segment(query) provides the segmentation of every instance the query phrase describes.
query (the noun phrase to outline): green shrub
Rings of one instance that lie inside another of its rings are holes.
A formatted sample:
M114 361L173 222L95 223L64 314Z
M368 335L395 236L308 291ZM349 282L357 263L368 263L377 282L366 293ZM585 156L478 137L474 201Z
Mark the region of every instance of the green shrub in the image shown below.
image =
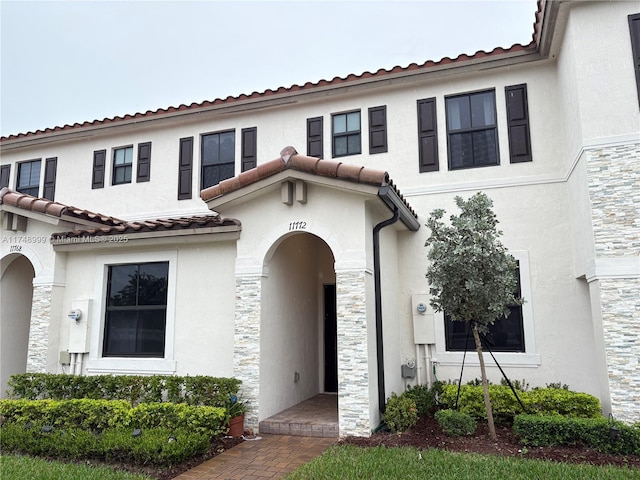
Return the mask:
M124 400L18 400L5 399L0 401L0 414L5 418L5 422L23 425L36 421L61 429L77 428L89 431L98 431L116 427L137 428L167 428L171 429L186 428L193 432L216 436L224 433L227 414L225 408L166 403L144 403L134 407Z
M434 416L436 420L446 434L450 436L460 436L473 434L476 430L477 426L475 421L469 414L448 409L436 411Z
M128 425L140 428L156 428L160 427L173 429L184 428L194 432L216 436L222 434L226 429L225 425L227 414L224 408L204 406L198 406L183 404L159 403L149 403L139 405L131 410Z
M118 400L111 401L87 399L75 400L15 400L5 399L0 401L0 413L8 423L25 423L37 420L58 428L79 428L89 430L99 430L121 424L126 424L131 408L129 402Z
M604 417L596 418L570 418L557 415L518 415L514 420L513 431L518 435L523 444L533 446L584 445L605 453L626 454L640 455L640 423L630 426L618 421L610 421ZM611 427L615 427L618 431L614 439L610 431Z
M392 393L391 397L387 402L385 413L383 414L382 421L394 432L404 432L416 424L418 419L418 416L416 404L412 399L404 395L398 396L394 393Z
M431 388L425 385L410 386L402 395L412 399L416 405L418 417L433 413L437 407L436 395L440 393L442 389L442 382L435 382Z
M35 373L11 375L8 385L10 397L33 400L40 399L66 400L73 399L88 399L125 400L134 406L143 403L168 401L174 403L186 403L192 405L224 406L230 395L237 395L241 384L239 379L202 376L173 376L107 375L88 376Z
M529 413L552 414L557 414L569 417L592 418L599 418L602 414L600 402L598 398L586 393L574 392L560 388L537 388L528 393L526 405Z
M526 408L525 412L509 387L504 385L489 385L489 392L495 421L499 424L512 424L515 415L523 413L556 414L573 417L595 418L602 415L599 399L589 394L569 391L564 389L552 388L536 388L530 391L518 391L518 396ZM487 419L482 386L470 385L462 385L457 406L459 411L466 413L477 419ZM453 384L443 384L440 399L440 404L449 408L454 408L459 386Z
M95 459L142 465L166 466L178 463L206 451L210 445L210 436L196 433L187 429L143 429L140 436L134 437L131 429L108 429L100 433L96 433L80 429L54 429L48 433L42 432L43 422L35 422L29 428L16 424L6 424L0 427L0 443L3 453L12 453L51 457L73 460Z

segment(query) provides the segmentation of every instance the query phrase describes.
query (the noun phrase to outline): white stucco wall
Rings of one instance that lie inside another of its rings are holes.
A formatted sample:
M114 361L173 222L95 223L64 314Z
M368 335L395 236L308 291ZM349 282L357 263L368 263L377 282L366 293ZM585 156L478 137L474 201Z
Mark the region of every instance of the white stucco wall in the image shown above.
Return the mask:
M84 358L83 373L158 373L163 374L233 376L233 339L235 282L233 275L235 264L235 246L233 242L217 242L210 239L208 243L184 243L167 247L158 246L121 248L96 252L84 251L68 253L67 280L61 310L66 312L74 302L81 300L91 300L89 335L90 352ZM161 261L170 261L170 275L168 297L166 357L165 361L150 359L102 359L102 332L104 328L104 300L106 293L106 267L111 264ZM60 342L51 348L62 351L69 349L69 326L60 328Z

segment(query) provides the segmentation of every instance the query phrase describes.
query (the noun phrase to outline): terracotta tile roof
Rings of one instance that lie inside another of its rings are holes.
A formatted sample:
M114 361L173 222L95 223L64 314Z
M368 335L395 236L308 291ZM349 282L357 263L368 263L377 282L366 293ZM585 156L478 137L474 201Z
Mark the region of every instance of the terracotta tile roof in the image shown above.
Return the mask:
M195 216L174 218L147 220L132 222L126 222L119 225L96 228L79 229L71 231L55 233L51 235L54 243L63 239L76 238L121 235L149 232L158 232L213 227L240 226L241 224L239 220L227 218L223 218L218 215L201 215Z
M113 217L66 205L46 199L40 198L14 191L4 186L0 191L0 204L11 206L30 211L81 223L89 222L94 223L98 223L107 226L117 226L125 223L123 220Z
M388 186L393 190L411 213L417 219L417 214L400 193L386 171L305 156L299 155L293 147L285 147L281 153L281 157L260 165L237 176L223 181L218 184L201 191L201 197L205 202L235 191L288 169L341 180L380 187Z
M289 87L282 86L275 90L269 89L262 92L254 92L250 94L242 94L236 97L230 96L223 99L217 98L211 101L195 102L188 105L182 104L177 107L173 106L152 110L108 118L61 126L0 137L0 142L27 138L44 134L54 133L87 127L108 125L126 121L165 115L183 111L193 111L204 108L220 105L229 105L240 102L311 90L316 88L346 84L356 81L370 79L384 79L384 77L403 73L416 72L421 70L426 71L435 67L456 66L465 62L481 60L486 58L515 53L528 53L536 51L540 36L545 0L538 0L538 7L535 15L537 20L533 23L534 30L531 43L524 45L517 43L507 48L497 47L489 52L481 50L472 55L462 54L455 58L445 57L437 61L428 60L421 64L413 63L405 67L399 65L387 70L382 68L374 72L364 72L360 75L352 74L345 77L335 77L329 80L323 79L315 83L308 82L303 85L295 84Z

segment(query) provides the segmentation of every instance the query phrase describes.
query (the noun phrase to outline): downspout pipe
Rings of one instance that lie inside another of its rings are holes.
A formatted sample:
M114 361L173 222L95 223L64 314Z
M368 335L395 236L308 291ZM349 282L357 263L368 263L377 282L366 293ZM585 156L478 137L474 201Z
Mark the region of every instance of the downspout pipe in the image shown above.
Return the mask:
M378 397L380 413L384 415L386 398L384 376L383 337L382 308L381 276L380 259L380 230L395 223L399 220L400 215L398 207L394 205L393 214L392 218L388 219L377 224L373 230L374 277L375 291L376 338L377 368Z

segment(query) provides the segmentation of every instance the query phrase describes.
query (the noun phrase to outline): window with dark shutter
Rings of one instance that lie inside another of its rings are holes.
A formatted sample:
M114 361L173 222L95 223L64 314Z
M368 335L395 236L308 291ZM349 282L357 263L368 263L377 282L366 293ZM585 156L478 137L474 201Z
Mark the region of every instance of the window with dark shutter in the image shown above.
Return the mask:
M16 189L18 192L38 197L39 195L41 164L41 159L33 160L19 163L18 168L16 185Z
M497 133L495 94L494 90L483 91L446 97L445 102L448 148L448 164L450 170L499 165L498 132Z
M54 157L45 159L45 171L44 182L43 197L49 200L54 201L55 193L56 173L57 167L57 157Z
M383 153L388 151L387 142L386 106L375 107L369 108L369 153L372 154Z
M151 148L151 142L146 142L138 145L137 173L136 178L137 183L148 182L150 181L150 170Z
M307 119L307 156L318 158L323 158L323 117L316 117Z
M191 199L192 197L192 176L193 154L193 137L189 137L180 139L179 162L178 194L178 200Z
M106 157L106 150L100 150L98 151L94 151L93 165L92 184L92 189L104 188L105 175Z
M201 137L201 190L217 184L224 180L234 177L235 173L235 130L219 132L203 135Z
M332 115L332 154L334 158L350 155L361 154L361 113L359 110L351 112Z
M118 148L113 150L113 162L112 185L126 184L131 183L133 162L133 146Z
M436 98L417 100L418 127L419 147L419 171L421 172L439 171L437 131Z
M636 78L637 91L639 103L640 103L640 13L639 13L628 16L631 39L633 60Z
M243 172L251 169L257 166L257 127L252 127L250 128L246 128L241 131L242 140L241 163L241 171Z
M9 185L10 175L11 165L2 165L0 168L0 188L8 187Z
M505 87L507 114L510 161L512 163L528 162L532 160L532 156L530 138L530 133L526 83L521 85L509 86Z

